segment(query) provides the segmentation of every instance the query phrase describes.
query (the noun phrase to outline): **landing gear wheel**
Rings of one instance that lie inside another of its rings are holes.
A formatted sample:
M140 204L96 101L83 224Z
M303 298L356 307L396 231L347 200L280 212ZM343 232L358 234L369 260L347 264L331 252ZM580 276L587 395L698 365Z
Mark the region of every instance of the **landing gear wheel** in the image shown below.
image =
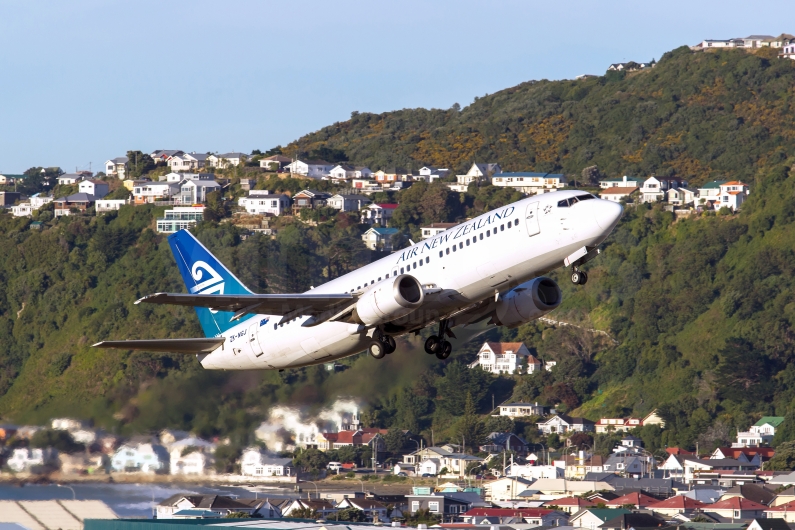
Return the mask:
M584 285L587 283L588 277L587 273L581 271L579 274L580 274L580 279L579 283L580 285Z
M452 344L447 341L443 341L440 350L436 352L437 359L443 360L447 359L450 355L452 351Z
M392 354L396 349L396 342L392 336L385 335L382 340L384 344L386 354Z
M425 349L426 353L431 355L435 354L440 351L441 341L440 337L436 336L437 335L432 335L426 340L425 345Z
M374 341L369 345L368 350L369 354L376 359L382 359L386 354L386 348L384 344L379 341Z
M573 271L571 275L571 280L573 284L578 285L582 283L582 273L579 271Z

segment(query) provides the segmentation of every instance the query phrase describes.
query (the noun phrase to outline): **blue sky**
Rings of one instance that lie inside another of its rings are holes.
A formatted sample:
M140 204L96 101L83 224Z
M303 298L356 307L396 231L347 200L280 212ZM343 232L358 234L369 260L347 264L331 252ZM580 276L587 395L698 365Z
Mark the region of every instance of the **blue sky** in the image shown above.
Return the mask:
M266 149L350 116L352 110L376 112L415 107L446 108L527 80L572 78L583 73L602 74L610 62L657 59L667 50L707 38L724 38L757 34L795 33L795 6L792 2L688 1L647 2L611 1L370 1L139 1L134 2L79 0L52 2L0 0L0 173L19 173L32 166L60 166L66 170L100 168L106 159L122 155L128 150L180 149L198 152Z

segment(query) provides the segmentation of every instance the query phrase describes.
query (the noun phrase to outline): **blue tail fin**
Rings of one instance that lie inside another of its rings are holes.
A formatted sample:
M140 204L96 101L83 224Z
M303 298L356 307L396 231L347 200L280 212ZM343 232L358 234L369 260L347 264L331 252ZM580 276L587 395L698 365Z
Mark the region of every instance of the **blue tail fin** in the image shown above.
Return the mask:
M221 263L187 230L181 230L168 237L172 252L189 293L194 294L252 294L250 290L245 287L236 276ZM235 322L230 322L234 312L215 312L203 307L196 307L195 309L206 337L214 337L254 315L249 315Z

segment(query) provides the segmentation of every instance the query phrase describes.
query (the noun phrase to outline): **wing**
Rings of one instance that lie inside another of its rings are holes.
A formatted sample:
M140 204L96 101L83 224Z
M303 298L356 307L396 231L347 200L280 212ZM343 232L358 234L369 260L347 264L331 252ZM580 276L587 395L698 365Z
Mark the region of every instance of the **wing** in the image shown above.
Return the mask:
M104 341L94 344L93 347L102 348L111 348L131 350L141 350L162 352L191 354L210 353L225 342L225 337L218 338L204 338L170 339L136 340L122 341Z
M236 313L232 320L236 320L246 314L253 313L284 316L288 319L298 315L308 315L315 316L326 313L342 310L356 300L355 296L349 293L337 294L256 294L242 295L157 293L142 298L134 303L147 303L205 307L218 311L232 312Z

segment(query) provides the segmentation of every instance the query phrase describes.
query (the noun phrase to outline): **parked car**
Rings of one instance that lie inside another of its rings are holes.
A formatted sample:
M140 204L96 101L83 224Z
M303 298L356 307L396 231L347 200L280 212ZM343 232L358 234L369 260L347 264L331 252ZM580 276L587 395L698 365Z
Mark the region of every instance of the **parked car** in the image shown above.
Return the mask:
M340 462L329 462L327 466L327 469L336 473L339 473L342 468L343 468L343 464Z
M396 475L402 477L407 477L408 475L404 472L400 472Z
M423 478L430 478L435 476L429 473L424 473L420 476Z

